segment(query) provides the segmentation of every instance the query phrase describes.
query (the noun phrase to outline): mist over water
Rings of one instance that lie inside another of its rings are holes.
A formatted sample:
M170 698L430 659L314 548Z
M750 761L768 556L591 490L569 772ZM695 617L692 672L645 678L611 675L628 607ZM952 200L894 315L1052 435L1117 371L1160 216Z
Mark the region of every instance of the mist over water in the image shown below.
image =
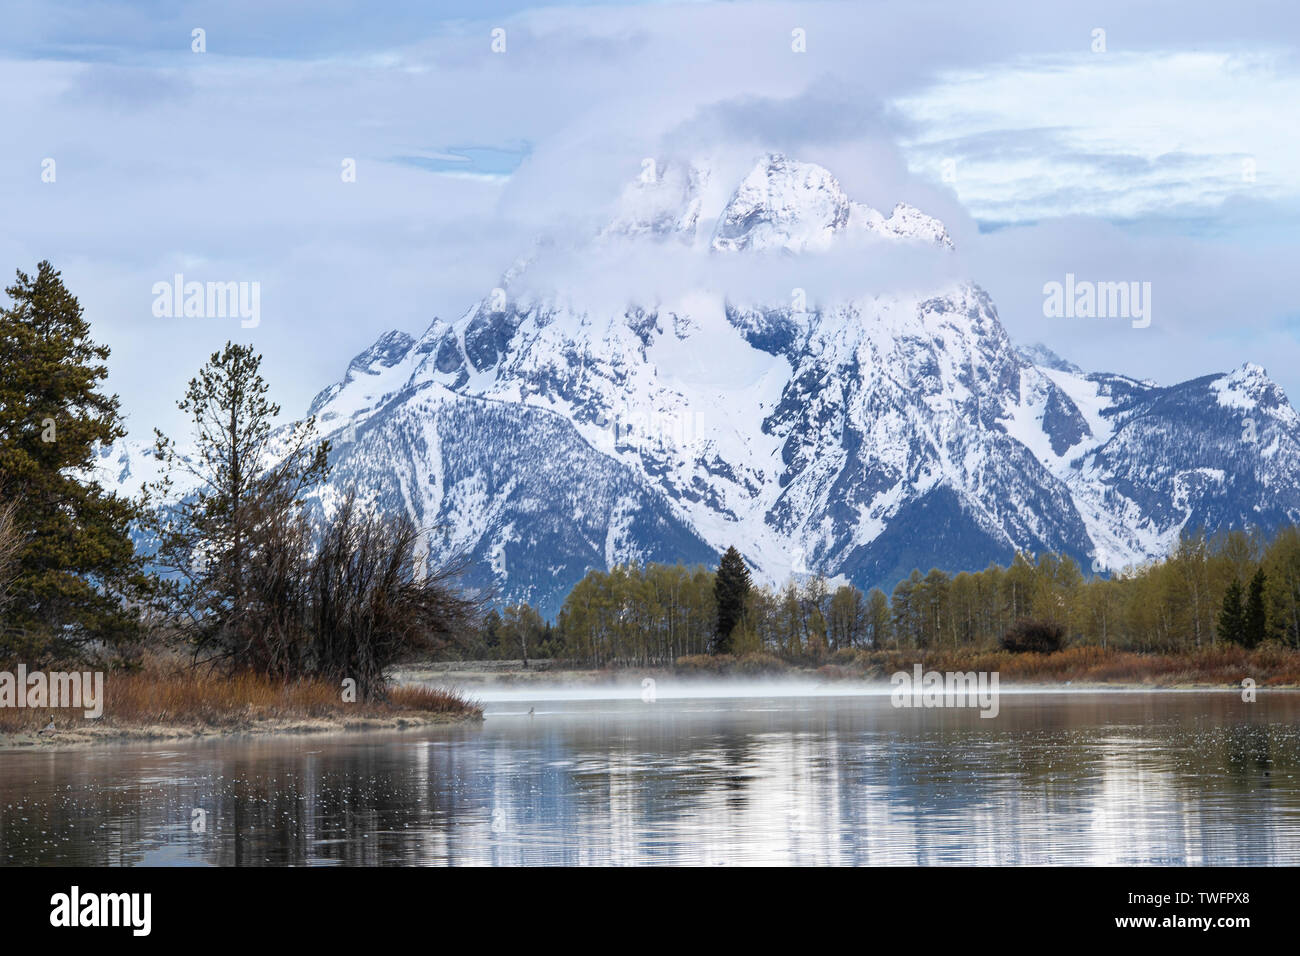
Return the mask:
M642 700L652 696L655 701L753 698L834 697L888 694L891 688L886 682L820 681L812 679L666 679L662 677L649 678L653 683L647 687L643 683L647 678L628 677L606 683L540 680L534 683L518 685L490 685L465 691L486 706L500 702L530 700L557 701L599 701Z
M698 678L670 679L655 676L652 688L655 701L678 701L757 698L797 698L890 697L895 687L888 681L820 680L809 678L702 679ZM485 705L519 701L598 701L645 700L651 689L643 685L644 678L630 677L613 682L596 684L589 682L540 680L536 682L510 685L492 684L464 689L464 693ZM1148 694L1152 692L1139 688L1117 687L1070 688L1056 684L1040 686L1019 684L998 688L1001 695L1070 696ZM1162 693L1233 694L1237 691L1164 690Z
M1264 690L1254 704L1225 692L1003 692L998 718L986 721L972 708L894 708L885 685L812 685L801 681L701 683L660 680L649 703L637 681L607 687L494 685L471 691L485 704L484 724L404 733L249 739L77 751L0 753L0 860L5 863L302 864L761 864L1300 863L1300 693ZM194 808L206 810L206 832L192 831Z

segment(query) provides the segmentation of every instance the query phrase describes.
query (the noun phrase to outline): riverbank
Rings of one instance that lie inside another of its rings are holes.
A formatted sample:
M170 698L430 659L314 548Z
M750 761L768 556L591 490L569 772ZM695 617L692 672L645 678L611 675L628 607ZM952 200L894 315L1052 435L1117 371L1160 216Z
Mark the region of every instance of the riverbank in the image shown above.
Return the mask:
M425 662L406 666L395 672L402 683L446 683L468 688L554 684L589 686L623 683L635 677L694 679L725 679L804 678L821 682L846 681L887 683L891 675L900 671L910 672L917 663L930 672L997 672L1003 686L1028 685L1158 688L1241 688L1243 680L1252 679L1257 686L1300 688L1300 650L1272 647L1249 650L1231 645L1183 653L1150 654L1093 647L1073 647L1051 654L1017 654L999 650L843 650L828 656L824 661L786 660L770 654L726 655L700 655L678 658L672 665L586 667L563 661L494 661Z
M112 673L105 675L101 716L87 718L84 709L0 708L0 749L59 748L138 740L175 740L274 734L289 735L407 729L482 720L482 709L476 702L455 691L439 687L394 685L384 701L344 702L341 688L319 680L282 682L247 673L228 678L198 675L192 672L150 673Z

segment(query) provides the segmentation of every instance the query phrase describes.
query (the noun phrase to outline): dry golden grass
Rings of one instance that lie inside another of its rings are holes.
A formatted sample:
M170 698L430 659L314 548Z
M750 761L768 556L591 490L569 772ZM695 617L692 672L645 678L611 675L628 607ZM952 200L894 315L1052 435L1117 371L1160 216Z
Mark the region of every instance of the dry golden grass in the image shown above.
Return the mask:
M1034 682L1116 683L1169 686L1192 684L1238 686L1243 678L1251 678L1261 685L1300 685L1300 651L1272 646L1253 650L1232 646L1222 646L1175 654L1145 654L1089 646L1068 648L1052 654L1014 654L999 650L935 651L898 650L856 653L851 665L856 669L888 673L909 669L918 662L931 671L998 671L1003 680Z
M727 654L713 655L703 654L678 657L674 663L674 669L681 674L737 675L750 676L781 673L789 670L791 665L774 655L763 652L752 652L737 656Z
M824 679L884 679L897 671L909 671L919 662L926 670L998 672L1002 680L1036 683L1126 684L1144 686L1239 686L1242 678L1253 678L1259 685L1300 686L1300 651L1274 646L1250 650L1235 646L1220 646L1179 653L1142 653L1077 645L1052 654L1012 653L998 649L921 650L917 649L854 650L845 649L835 652L828 662L817 668L817 674ZM681 675L749 675L782 673L810 666L808 661L788 662L766 653L737 657L729 655L699 655L677 658L674 670Z
M227 678L188 670L168 669L131 673L116 671L105 674L102 723L111 726L192 726L212 728L231 728L269 720L376 718L437 715L481 716L482 708L453 691L419 686L392 687L387 702L343 703L341 687L319 679L278 682L257 674L243 673ZM56 728L84 726L83 710L0 708L0 734L40 731L53 716Z

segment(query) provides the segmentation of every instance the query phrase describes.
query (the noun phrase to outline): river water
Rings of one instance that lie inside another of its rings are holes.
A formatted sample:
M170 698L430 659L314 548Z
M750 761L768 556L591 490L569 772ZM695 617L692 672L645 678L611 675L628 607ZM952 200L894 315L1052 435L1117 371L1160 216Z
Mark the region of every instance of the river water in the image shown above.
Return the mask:
M482 724L396 733L236 739L43 752L0 751L0 864L332 865L415 864L1300 864L1300 693L1263 690L1254 704L1225 692L1003 692L996 719L965 709L895 709L883 695L832 696L824 687L727 688L675 698L667 687L648 703L630 686L616 699L544 688L480 693L487 717Z

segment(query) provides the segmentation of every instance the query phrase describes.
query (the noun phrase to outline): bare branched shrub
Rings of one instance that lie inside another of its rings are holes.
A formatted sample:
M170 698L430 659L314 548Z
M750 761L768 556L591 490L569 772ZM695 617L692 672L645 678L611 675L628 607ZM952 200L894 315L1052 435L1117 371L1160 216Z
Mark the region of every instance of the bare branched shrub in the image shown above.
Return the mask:
M380 516L367 512L351 493L321 530L314 545L308 522L292 509L265 523L251 550L245 607L234 626L239 650L230 663L278 677L293 678L308 675L336 682L352 678L362 700L384 697L386 669L406 656L421 650L433 651L466 638L480 610L477 601L462 594L455 584L462 569L455 565L424 574L420 546L423 535L408 516Z
M313 640L310 651L312 671L333 679L354 678L365 697L382 692L385 669L415 650L439 648L467 634L478 611L477 603L461 594L454 584L461 568L448 567L429 574L421 573L419 549L421 534L409 516L382 517L364 513L353 495L349 495L325 530L308 574L310 597L307 608Z
M232 638L227 645L235 649L230 662L234 667L247 668L275 677L290 679L308 673L311 642L308 577L312 560L312 535L309 523L297 508L283 508L258 524L256 537L251 541L246 584L246 604L229 626Z

